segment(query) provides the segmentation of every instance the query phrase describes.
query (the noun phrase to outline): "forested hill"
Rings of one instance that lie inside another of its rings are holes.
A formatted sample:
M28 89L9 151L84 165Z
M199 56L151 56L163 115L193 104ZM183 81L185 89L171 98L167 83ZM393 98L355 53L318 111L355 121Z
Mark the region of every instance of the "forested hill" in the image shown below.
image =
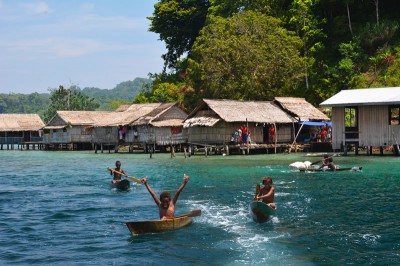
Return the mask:
M143 87L151 83L151 79L141 78L133 79L135 80L122 82L112 89L101 89L93 87L88 87L81 89L77 87L74 88L83 94L93 98L100 104L99 110L114 110L120 102L127 103L131 103L137 94L141 92ZM50 103L50 93L17 94L11 93L9 94L0 94L0 113L35 113L43 116Z
M240 100L271 100L277 96L303 97L316 106L341 90L400 86L400 2L395 0L254 0L250 1L238 0L209 0L195 1L161 0L156 3L149 30L159 35L160 40L165 42L168 51L163 56L166 66L170 68L171 75L160 75L153 81L153 92L142 95L141 101L179 101L188 109L194 108L202 98L220 98Z
M131 102L142 89L145 84L151 83L151 80L143 78L137 78L132 81L127 81L119 83L114 89L109 90L105 89L101 89L93 87L87 87L81 90L82 93L88 96L95 98L101 98L117 100L123 100Z

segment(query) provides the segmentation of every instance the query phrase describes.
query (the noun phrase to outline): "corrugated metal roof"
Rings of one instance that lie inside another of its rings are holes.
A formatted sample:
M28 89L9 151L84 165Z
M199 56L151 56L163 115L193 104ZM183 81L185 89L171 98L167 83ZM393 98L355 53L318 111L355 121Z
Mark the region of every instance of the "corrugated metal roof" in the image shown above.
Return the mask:
M400 87L391 87L387 88L379 88L365 89L343 90L335 95L321 103L320 106L350 106L373 105L383 105L400 104Z

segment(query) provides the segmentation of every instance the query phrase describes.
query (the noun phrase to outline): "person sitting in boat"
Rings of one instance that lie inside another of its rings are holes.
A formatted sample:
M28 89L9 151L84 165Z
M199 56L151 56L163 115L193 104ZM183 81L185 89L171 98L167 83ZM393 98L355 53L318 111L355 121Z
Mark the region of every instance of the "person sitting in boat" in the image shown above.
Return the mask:
M147 178L142 178L142 182L146 187L149 192L153 198L155 202L159 208L159 212L160 218L161 220L174 218L175 206L176 203L181 192L187 183L189 179L189 176L185 175L184 174L184 179L183 183L178 189L175 194L175 195L171 202L171 196L169 192L165 191L164 191L160 194L160 198L157 198L156 194L154 192L147 182Z
M121 174L125 176L127 176L127 175L123 169L121 167L121 163L120 161L116 161L115 165L116 167L117 168L113 169L109 167L106 169L110 171L110 175L113 175L113 178L112 183L114 184L120 181L121 181Z
M333 158L332 157L327 155L326 153L324 156L324 159L322 161L323 164L320 167L320 169L325 168L323 167L327 168L332 171L336 171L336 166L333 162Z
M257 201L261 199L263 203L264 203L275 209L276 207L274 201L274 197L275 189L272 185L273 182L271 177L265 176L262 180L264 187L261 188L259 194L253 199Z

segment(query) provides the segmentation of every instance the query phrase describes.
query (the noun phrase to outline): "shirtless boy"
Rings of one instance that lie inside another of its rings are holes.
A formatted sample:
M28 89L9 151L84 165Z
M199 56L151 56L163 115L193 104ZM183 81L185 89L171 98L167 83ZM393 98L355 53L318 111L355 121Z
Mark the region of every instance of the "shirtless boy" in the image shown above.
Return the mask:
M270 206L271 208L275 208L274 197L275 189L276 188L272 187L272 178L267 176L263 178L262 182L264 186L264 187L261 188L260 193L256 196L254 200L257 200L262 199L262 201Z
M121 167L121 163L120 161L116 161L115 166L116 164L116 168L114 169L108 167L108 168L106 169L110 171L110 175L113 175L113 178L112 183L115 183L121 180L121 172L124 176L128 176L127 175L123 169Z
M147 178L142 178L142 182L146 187L153 198L155 202L159 208L159 212L160 218L161 220L174 218L175 206L181 191L182 191L189 179L189 176L185 175L184 174L184 179L183 183L178 189L175 194L175 195L171 202L171 196L169 192L165 191L164 191L160 194L160 198L157 198L156 194L154 192L147 182Z

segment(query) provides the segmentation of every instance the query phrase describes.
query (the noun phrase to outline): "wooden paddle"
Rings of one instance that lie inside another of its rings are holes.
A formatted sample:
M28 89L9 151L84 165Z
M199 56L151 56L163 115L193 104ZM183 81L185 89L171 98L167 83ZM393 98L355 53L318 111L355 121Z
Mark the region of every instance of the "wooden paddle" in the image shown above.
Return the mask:
M326 159L330 159L334 156L330 156L330 157L325 158L321 160L319 160L315 162L311 163L311 165L314 165L318 163L322 162Z
M189 217L201 216L202 211L200 210L202 209L197 209L199 210L194 210L188 213L182 215L176 216L173 218Z
M260 184L257 184L256 187L256 192L255 197L257 200L258 202L258 196L260 192L261 186L260 188Z
M142 184L142 181L141 180L131 176L129 176L113 169L111 168L108 169L111 170L113 172L115 172L128 178L137 183Z

